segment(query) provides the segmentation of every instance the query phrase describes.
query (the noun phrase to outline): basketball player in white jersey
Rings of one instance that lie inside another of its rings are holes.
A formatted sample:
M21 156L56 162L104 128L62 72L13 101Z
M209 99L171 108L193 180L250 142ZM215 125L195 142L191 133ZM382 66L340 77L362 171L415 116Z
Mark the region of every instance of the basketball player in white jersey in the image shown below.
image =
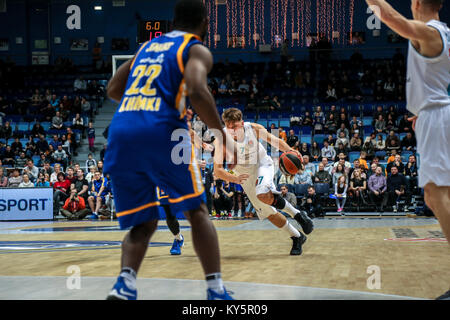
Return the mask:
M444 0L411 0L411 6L413 20L407 19L401 15L384 0L365 0L372 9L386 25L403 37L409 39L409 43L406 86L407 96L407 109L415 115L412 119L417 138L417 150L420 156L419 179L419 186L425 190L425 201L439 221L446 238L450 243L450 98L448 92L450 81L450 30L445 23L439 21L439 12L443 5ZM450 298L450 290L437 299Z
M223 111L222 118L226 126L226 130L236 141L237 153L234 157L235 165L232 174L225 170L222 164L223 160L223 153L217 151L217 144L214 156L214 173L220 179L241 185L261 220L266 218L277 227L286 231L291 237L293 244L290 255L300 255L302 251L302 245L306 240L306 236L294 227L277 209L287 213L299 223L306 234L312 233L313 223L306 213L296 209L290 203L280 196L280 192L277 191L273 181L274 175L274 162L258 139L265 141L283 152L292 151L299 153L288 146L284 141L271 134L261 125L242 121L242 112L234 107Z

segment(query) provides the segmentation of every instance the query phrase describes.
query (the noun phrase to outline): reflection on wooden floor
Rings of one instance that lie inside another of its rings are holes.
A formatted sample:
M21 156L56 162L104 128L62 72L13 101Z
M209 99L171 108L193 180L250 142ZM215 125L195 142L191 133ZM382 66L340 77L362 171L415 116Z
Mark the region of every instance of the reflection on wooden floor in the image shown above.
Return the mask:
M339 220L339 228L330 228L334 219L315 220L316 229L309 235L301 256L290 256L291 240L285 232L271 227L266 221L214 221L219 236L223 277L225 281L310 287L348 290L423 298L435 298L450 288L450 247L442 238L441 230L435 219L428 219L424 225L419 218L416 226L412 219L397 220L394 226L371 227L371 220L366 218L360 227L342 228L343 219ZM32 226L5 229L0 223L0 277L15 276L68 276L67 268L72 265L80 266L81 276L92 277L116 277L120 267L120 243L126 232L116 230L117 222L58 222L47 224L37 222ZM186 241L181 256L170 256L169 251L173 238L166 228L159 230L150 241L156 245L149 248L139 273L139 278L203 280L203 273L193 248L187 221L180 221ZM371 266L379 267L381 289L368 289L368 278L373 274L367 270ZM90 231L78 230L51 232L48 228L95 227L105 226L104 231ZM56 241L85 242L81 244L59 248L53 245ZM106 242L105 247L88 246L91 241ZM33 247L39 241L48 241L51 245L37 248ZM160 221L160 226L165 227L165 221ZM35 229L43 229L39 234ZM16 247L7 247L12 243Z

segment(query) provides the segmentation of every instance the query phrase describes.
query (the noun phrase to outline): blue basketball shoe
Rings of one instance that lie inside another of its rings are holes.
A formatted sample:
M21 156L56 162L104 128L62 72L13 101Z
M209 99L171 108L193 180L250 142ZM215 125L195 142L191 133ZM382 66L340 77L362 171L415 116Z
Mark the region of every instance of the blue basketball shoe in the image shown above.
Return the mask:
M137 298L137 290L132 290L127 287L124 281L124 277L118 276L117 281L107 297L106 300L136 300Z
M224 293L222 294L220 294L215 291L211 289L207 289L207 300L234 300L231 296L232 292L231 291L227 291L224 287Z
M181 248L184 244L184 237L182 237L182 240L180 240L174 239L174 241L171 249L170 252L171 255L181 255Z

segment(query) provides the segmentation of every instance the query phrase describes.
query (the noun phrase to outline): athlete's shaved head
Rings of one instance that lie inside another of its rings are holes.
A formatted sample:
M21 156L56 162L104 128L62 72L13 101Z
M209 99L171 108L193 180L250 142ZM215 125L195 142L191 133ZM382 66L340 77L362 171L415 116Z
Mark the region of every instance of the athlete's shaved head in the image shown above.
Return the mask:
M424 4L432 8L433 9L439 11L442 6L444 2L444 0L421 0L423 4Z

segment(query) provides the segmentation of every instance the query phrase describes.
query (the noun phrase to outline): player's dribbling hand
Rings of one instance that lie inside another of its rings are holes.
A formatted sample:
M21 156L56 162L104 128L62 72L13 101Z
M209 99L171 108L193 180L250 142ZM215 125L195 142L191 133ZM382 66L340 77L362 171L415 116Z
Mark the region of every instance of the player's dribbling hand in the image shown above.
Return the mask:
M247 174L242 174L236 177L236 181L233 183L240 184L241 184L246 181L249 177L249 175Z
M408 121L412 122L412 128L414 132L415 130L416 121L418 117L419 116L414 116L412 117L411 117L407 119Z
M303 164L303 158L300 152L299 151L292 148L288 151L291 152L292 152L296 153L302 162Z

